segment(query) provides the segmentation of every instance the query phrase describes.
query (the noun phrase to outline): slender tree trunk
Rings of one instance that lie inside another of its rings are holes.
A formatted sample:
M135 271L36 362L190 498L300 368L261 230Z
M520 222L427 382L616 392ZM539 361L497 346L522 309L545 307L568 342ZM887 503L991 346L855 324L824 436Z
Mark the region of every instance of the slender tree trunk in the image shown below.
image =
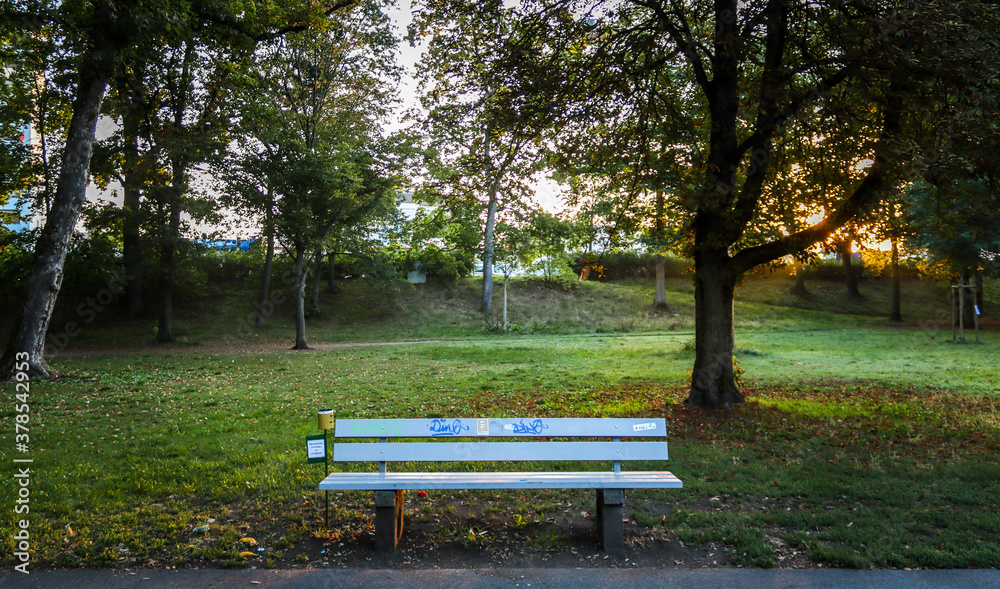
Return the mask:
M669 306L666 299L665 284L665 255L658 253L655 260L655 293L653 306L655 310L662 311L669 311ZM662 191L656 191L656 238L658 242L657 248L662 250L665 230L664 212L665 206L665 198Z
M268 302L270 294L269 290L270 280L273 265L274 251L274 230L272 221L273 207L273 203L266 213L266 221L265 232L267 243L267 247L262 279L256 307L257 311L257 315L254 327L261 328L265 327L268 316L273 312L273 307Z
M483 270L483 280L481 310L485 315L491 312L494 286L493 278L494 234L497 209L497 185L491 186L484 237Z
M670 310L668 302L667 304L665 286L665 256L661 254L656 254L655 267L656 281L654 303L654 309L658 311L662 311L666 312Z
M970 288L961 288L959 294L962 298L962 304L960 307L962 311L960 320L965 328L973 328L975 320L974 315L975 310L974 306L976 298L974 289ZM968 285L972 285L972 271L969 269L963 269L961 276L961 284Z
M313 265L314 271L314 278L311 293L310 308L315 311L319 306L320 287L322 279L321 265L323 257L323 249L317 248L314 254L314 261Z
M140 216L139 212L141 195L138 170L139 154L138 138L140 119L137 109L127 109L123 117L124 133L126 144L124 155L124 194L123 211L124 215L122 251L126 278L124 286L126 310L130 316L138 316L142 311L143 304L142 297L143 257L141 249L140 224Z
M100 108L108 83L115 53L110 50L93 49L81 58L82 67L72 110L72 116L67 131L65 152L53 202L37 243L26 289L27 297L19 319L13 329L11 339L0 361L3 375L10 378L15 372L15 364L23 365L26 361L29 375L47 376L50 369L44 359L45 340L54 306L63 280L63 268L71 237L85 200L88 171Z
M745 401L736 385L733 366L734 335L733 320L733 305L736 276L728 266L726 253L721 251L696 254L695 290L696 314L696 357L692 377L691 388L687 403L708 408L726 407Z
M337 293L339 289L335 277L335 268L334 255L330 252L327 256L328 268L327 266L328 276L328 293Z
M186 175L187 161L175 145L169 158L171 169L171 185L167 193L169 200L169 218L167 235L161 243L160 278L160 301L159 324L155 343L171 343L175 341L172 331L172 301L175 259L180 239L180 220L182 205L182 197L187 191L187 180ZM177 82L177 94L172 105L173 113L173 132L175 137L182 137L185 130L184 117L192 90L184 87L189 83L188 68L195 53L193 44L187 42L181 73Z
M804 266L800 260L796 259L794 265L795 283L792 290L794 294L802 296L808 294L808 290L806 288L804 277Z
M891 306L890 321L898 322L902 322L901 307L901 297L899 260L897 243L894 238L891 243Z
M508 328L508 307L507 286L508 278L505 274L503 286L503 331L507 332Z
M293 348L297 350L309 349L305 337L305 295L307 275L305 248L301 245L296 245L295 267L294 272L295 280L294 284L296 309L295 311L296 333L295 344Z
M183 174L181 164L176 162L173 165L172 186L168 189L169 199L168 208L169 218L165 234L160 242L160 262L158 287L160 292L158 329L153 343L173 343L175 339L172 330L172 296L174 284L174 273L175 259L180 230L180 194L183 189Z
M976 269L975 278L976 289L975 287L976 303L980 311L980 315L985 315L984 285L983 269Z
M858 285L858 278L853 263L853 255L851 251L852 240L848 239L841 243L841 254L847 290L847 294L851 297L861 297Z

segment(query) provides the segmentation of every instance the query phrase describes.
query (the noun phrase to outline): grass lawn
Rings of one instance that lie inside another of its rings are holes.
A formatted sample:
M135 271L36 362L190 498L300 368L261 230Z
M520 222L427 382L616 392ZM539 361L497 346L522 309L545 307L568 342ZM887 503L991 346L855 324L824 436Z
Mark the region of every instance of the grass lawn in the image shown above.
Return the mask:
M815 286L813 298L790 305L777 281L759 280L744 285L738 307L737 353L749 402L728 412L708 413L682 405L693 357L688 282L674 284L672 314L656 315L642 309L649 285L583 285L596 300L575 305L541 290L524 290L517 334L486 335L480 318L465 317L469 288L434 298L427 293L423 312L400 315L400 308L375 309L351 328L337 312L313 326L314 341L439 339L434 343L328 349L300 353L212 348L245 346L252 336L228 341L218 326L169 353L139 347L129 325L98 324L74 346L85 352L102 342L137 348L130 353L66 356L54 359L60 378L30 383L32 465L30 519L33 566L86 567L166 566L404 566L440 553L444 565L598 561L592 493L566 491L409 494L405 550L388 560L373 558L371 493L331 493L330 527L323 523L322 465L305 464L304 436L316 433L315 409L332 406L339 417L666 416L672 456L668 467L686 483L683 490L629 492L626 530L630 562L659 566L998 567L1000 562L1000 379L995 372L1000 344L996 328L982 333L982 344L954 344L936 317L932 289L913 296L924 302L905 329L889 329L875 296L833 310ZM13 401L1 408L6 427L0 439L5 472L1 546L5 566L12 566L14 513ZM224 313L207 313L204 323L227 322ZM14 400L14 384L4 383L5 398Z

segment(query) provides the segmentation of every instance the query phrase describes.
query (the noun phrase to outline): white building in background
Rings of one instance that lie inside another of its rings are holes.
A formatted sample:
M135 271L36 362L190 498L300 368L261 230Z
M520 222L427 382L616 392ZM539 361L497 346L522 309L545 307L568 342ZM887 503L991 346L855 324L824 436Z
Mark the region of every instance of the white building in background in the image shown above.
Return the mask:
M31 230L39 228L45 223L45 217L42 213L31 210L30 200L26 195L19 198L15 197L0 207L0 211L4 218L3 226L12 231ZM111 181L106 189L100 189L89 180L86 189L86 199L88 203L110 202L121 208L123 203L123 193L121 184L116 180ZM117 126L112 119L102 116L98 122L95 141L105 140L116 132ZM27 144L32 151L41 152L41 137L34 133L30 123L23 128L20 139L23 143ZM76 230L81 232L85 231L80 220L77 225ZM16 219L16 222L5 222L9 218ZM49 156L62 156L54 153Z
M3 220L3 226L13 232L35 229L41 224L42 219L31 212L29 199L25 196L12 196L7 202L0 206L0 216ZM27 124L22 128L19 137L3 138L4 141L19 141L30 146L29 149L37 149L39 140L33 136L31 125Z
M20 198L14 197L0 207L0 223L10 231L34 230L40 227L46 222L44 214L31 210L31 200L26 195ZM230 214L222 226L207 225L194 222L189 216L185 220L189 223L196 234L211 235L242 240L254 239L260 232L256 222ZM86 201L90 204L98 204L109 203L119 208L123 206L124 191L120 182L113 179L105 189L101 189L89 180L86 189ZM412 191L401 192L397 207L405 221L412 221L421 210L431 212L435 207L414 203ZM111 118L102 116L98 122L95 141L101 141L113 135L117 130L117 124ZM20 137L9 138L4 140L19 141L29 145L31 150L41 150L40 139L28 123L22 130ZM193 181L197 182L204 179L204 174L196 173ZM80 232L85 232L81 219L76 228ZM441 240L434 239L430 241L442 246Z

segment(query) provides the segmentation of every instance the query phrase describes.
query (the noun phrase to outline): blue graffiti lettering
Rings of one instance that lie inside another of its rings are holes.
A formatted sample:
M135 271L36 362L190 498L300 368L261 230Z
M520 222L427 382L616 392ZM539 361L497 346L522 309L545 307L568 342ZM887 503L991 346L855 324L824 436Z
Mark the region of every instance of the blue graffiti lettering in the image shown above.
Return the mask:
M513 430L514 434L525 434L540 435L544 429L548 429L549 425L543 423L542 419L536 419L536 420L526 425L522 419L520 423L513 424Z
M462 424L461 420L457 419L450 423L449 423L444 419L436 419L428 426L431 431L433 436L459 436L463 431L470 430L470 427Z

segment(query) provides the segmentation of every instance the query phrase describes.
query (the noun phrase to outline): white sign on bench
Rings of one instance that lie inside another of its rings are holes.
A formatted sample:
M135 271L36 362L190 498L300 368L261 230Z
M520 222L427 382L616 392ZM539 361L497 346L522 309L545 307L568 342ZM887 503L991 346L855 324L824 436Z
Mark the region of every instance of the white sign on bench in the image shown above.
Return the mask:
M616 553L624 550L623 521L624 490L643 488L682 488L682 482L669 471L621 471L621 461L666 461L668 457L665 419L599 418L532 418L522 419L337 419L335 427L333 462L378 462L378 472L331 472L319 485L319 490L369 490L375 492L376 514L376 545L379 550L393 550L398 545L402 530L403 490L499 489L595 489L597 493L597 517L599 532L605 550ZM390 471L388 464L403 462L477 462L482 461L605 461L612 465L608 471L550 472L543 471L493 472ZM603 441L587 440L562 441L563 438L603 438ZM515 438L509 441L492 441L498 438ZM431 440L415 442L411 439Z

